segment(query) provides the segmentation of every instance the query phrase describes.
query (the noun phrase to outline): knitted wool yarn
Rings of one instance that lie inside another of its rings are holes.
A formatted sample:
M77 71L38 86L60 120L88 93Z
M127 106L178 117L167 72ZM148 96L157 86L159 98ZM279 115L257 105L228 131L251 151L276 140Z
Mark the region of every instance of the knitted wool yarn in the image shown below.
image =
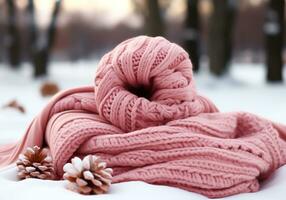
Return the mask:
M211 101L197 94L192 74L192 65L187 53L180 47L161 37L154 37L140 36L123 42L101 59L97 70L94 87L84 87L67 90L55 96L29 126L23 139L18 143L0 147L0 165L6 165L16 160L18 155L29 146L36 145L49 148L54 161L54 167L57 177L61 178L63 174L63 166L74 156L83 156L89 154L95 154L99 156L107 163L107 167L113 168L113 183L136 180L144 181L149 183L173 186L202 194L212 198L222 197L244 192L253 192L259 190L259 182L269 176L273 171L286 163L286 127L251 114L242 112L220 113Z

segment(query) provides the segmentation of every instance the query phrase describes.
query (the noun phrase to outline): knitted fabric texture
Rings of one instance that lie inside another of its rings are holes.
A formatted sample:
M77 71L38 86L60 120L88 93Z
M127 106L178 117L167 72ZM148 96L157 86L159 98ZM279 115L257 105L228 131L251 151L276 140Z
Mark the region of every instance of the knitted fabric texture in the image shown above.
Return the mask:
M88 154L95 154L101 157L114 171L113 183L129 181L143 181L154 184L168 185L199 193L213 198L222 197L244 192L256 192L259 188L259 182L269 176L273 171L286 163L286 127L251 114L242 112L220 113L211 101L197 94L194 83L192 72L192 65L187 53L179 46L161 37L155 37L139 36L123 42L102 58L97 69L94 86L76 88L64 91L54 97L38 116L33 121L28 128L25 135L21 141L15 144L10 144L0 147L0 162L2 166L12 163L27 147L36 145L49 148L54 161L55 174L60 179L63 174L63 165L76 155L82 157Z

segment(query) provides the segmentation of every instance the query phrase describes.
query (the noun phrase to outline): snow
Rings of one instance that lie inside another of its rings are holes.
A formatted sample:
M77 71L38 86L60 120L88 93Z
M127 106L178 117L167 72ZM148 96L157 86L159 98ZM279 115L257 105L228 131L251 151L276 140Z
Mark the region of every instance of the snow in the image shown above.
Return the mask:
M93 84L97 61L81 61L73 63L52 63L49 78L36 80L31 79L32 74L32 70L28 65L24 65L19 71L14 71L0 64L0 145L1 144L17 140L21 137L29 123L37 113L38 113L50 99L41 97L39 90L41 83L47 79L55 82L63 89ZM222 112L241 111L251 112L281 123L286 123L286 84L266 84L264 68L261 64L233 64L228 76L218 79L209 75L208 71L204 70L199 74L195 76L196 87L200 94L206 96L212 100ZM7 200L20 199L25 200L42 199L40 200L51 199L72 200L83 199L122 200L135 199L139 200L144 199L161 199L170 200L178 199L182 200L187 199L199 200L208 198L201 195L170 187L153 185L141 182L130 182L117 184L113 184L109 194L97 196L85 196L74 193L65 189L66 181L47 181L31 179L22 181L17 181L16 176L16 167L12 165L0 170L0 200ZM277 170L272 177L263 183L260 191L255 193L250 193L235 195L224 199L230 200L239 199L259 200L268 199L280 200L285 199L286 193L285 187L286 183L286 165ZM23 105L26 110L25 114L20 113L12 109L3 109L1 106L13 99L17 99L19 103ZM284 77L286 77L286 70L284 70Z
M266 22L263 28L265 33L269 35L275 35L279 34L281 30L280 30L281 28L279 24L279 19L278 12L275 10L270 8L267 12L266 15Z
M267 84L265 80L266 75L265 68L262 64L235 64L231 67L230 76L219 79L209 76L209 74L204 72L195 77L198 92L201 94L206 96L212 100L222 112L241 111L247 111L270 119L274 121L286 124L286 84L279 84L275 83L271 84ZM286 68L284 71L284 77L286 77Z
M267 22L264 26L264 32L269 35L278 35L276 34L280 33L280 27L278 23L276 22Z

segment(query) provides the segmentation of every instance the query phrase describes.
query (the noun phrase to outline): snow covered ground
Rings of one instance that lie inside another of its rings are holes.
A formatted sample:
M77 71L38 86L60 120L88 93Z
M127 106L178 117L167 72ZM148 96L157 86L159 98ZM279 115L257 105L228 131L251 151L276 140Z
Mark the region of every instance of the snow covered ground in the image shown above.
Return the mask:
M206 69L195 76L196 86L199 93L210 98L222 112L237 111L243 111L252 112L278 122L286 123L286 84L265 84L265 73L262 65L244 64L234 64L231 69L229 77L218 79L210 76ZM30 121L44 106L48 102L49 98L43 98L40 94L40 85L44 80L35 80L31 79L32 73L32 69L27 65L18 71L14 71L4 66L0 66L0 145L2 144L20 139ZM40 197L35 195L33 190L37 190L36 194L43 193L49 193L47 200L53 197L57 199L86 199L90 198L111 199L161 199L163 194L164 199L206 199L200 195L187 192L179 189L162 186L155 186L140 182L134 182L117 184L112 187L111 194L97 197L85 197L68 192L62 187L64 182L52 182L54 181L43 182L39 180L27 180L16 183L13 177L15 173L15 168L14 167L0 171L0 200L17 199L37 199ZM72 63L52 63L50 70L50 75L47 79L56 82L63 89L92 84L97 62L95 61L83 61ZM285 198L286 194L285 188L286 182L286 167L283 167L275 173L273 177L263 184L262 191L252 194L243 194L234 196L226 199L272 199L281 200ZM27 113L23 114L13 109L2 109L1 106L12 100L15 99L25 107ZM286 70L284 70L284 77L286 77Z

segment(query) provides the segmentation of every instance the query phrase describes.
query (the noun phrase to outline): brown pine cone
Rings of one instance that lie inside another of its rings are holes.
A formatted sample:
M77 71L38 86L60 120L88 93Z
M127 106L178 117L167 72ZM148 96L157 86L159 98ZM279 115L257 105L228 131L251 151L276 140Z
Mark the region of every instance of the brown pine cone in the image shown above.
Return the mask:
M106 163L102 161L99 157L92 155L87 155L82 161L80 158L76 157L73 158L70 163L65 164L64 168L64 172L63 178L69 181L67 188L73 191L83 194L99 194L106 193L111 185L112 179L112 168L106 168Z
M48 82L44 82L41 86L40 91L42 96L44 97L48 96L52 96L54 95L60 90L58 85L57 84L53 82L47 81Z
M18 174L17 174L19 179L33 178L44 179L53 179L53 173L54 171L53 166L52 159L47 153L47 149L42 149L37 146L32 147L34 148L28 147L24 153L25 154L20 154L18 159L16 163L18 170Z

